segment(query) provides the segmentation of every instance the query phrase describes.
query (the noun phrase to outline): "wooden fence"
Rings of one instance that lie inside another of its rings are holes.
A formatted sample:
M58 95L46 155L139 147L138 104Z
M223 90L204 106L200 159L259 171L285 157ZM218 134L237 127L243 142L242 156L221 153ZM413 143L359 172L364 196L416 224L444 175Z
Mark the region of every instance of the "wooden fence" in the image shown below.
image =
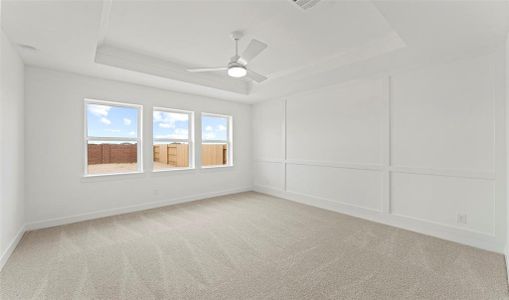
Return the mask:
M187 144L163 144L159 145L154 145L153 153L154 161L169 165L175 167L187 167L189 160L189 148ZM223 165L227 163L227 144L204 144L201 149L202 161L202 166L219 165Z
M158 145L153 145L153 154L154 162L160 162L160 163L175 167L189 167L189 148L188 144L162 144Z
M137 163L137 144L88 144L88 165L97 164L124 163Z
M203 144L201 149L201 153L202 165L204 166L219 165L223 165L227 164L227 158L228 160L227 151L227 144Z
M88 144L88 165L99 164L128 163L137 163L137 144ZM153 146L153 154L154 162L158 162L164 164L175 167L188 167L189 163L189 149L188 144L162 144ZM227 164L228 157L227 144L203 144L201 150L201 160L203 166L218 165L222 165Z

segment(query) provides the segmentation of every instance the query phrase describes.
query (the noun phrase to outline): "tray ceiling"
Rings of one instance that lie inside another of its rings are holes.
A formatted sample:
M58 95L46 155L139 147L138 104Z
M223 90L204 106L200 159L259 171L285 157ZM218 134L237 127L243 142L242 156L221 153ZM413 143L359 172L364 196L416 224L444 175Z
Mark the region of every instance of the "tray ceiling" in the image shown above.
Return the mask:
M288 0L186 1L141 1L89 0L85 1L2 1L2 26L13 43L34 46L37 50L20 47L20 53L27 64L47 67L185 92L247 102L262 100L354 78L485 51L503 45L507 32L508 2L502 1L323 1L304 11ZM228 34L235 30L244 30L245 36L239 44L242 50L253 37L266 43L270 46L249 65L252 69L269 76L268 80L259 85L243 79L233 79L221 74L190 74L185 69L189 67L216 66L225 65L233 53L233 44Z

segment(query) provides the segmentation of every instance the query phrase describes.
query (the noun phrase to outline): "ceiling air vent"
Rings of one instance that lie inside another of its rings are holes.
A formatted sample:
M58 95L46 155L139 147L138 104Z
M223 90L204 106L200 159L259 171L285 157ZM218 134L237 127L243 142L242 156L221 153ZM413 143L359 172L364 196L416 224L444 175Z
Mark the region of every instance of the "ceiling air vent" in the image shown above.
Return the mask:
M320 0L290 0L292 1L296 4L303 9L308 9L312 7L317 4Z

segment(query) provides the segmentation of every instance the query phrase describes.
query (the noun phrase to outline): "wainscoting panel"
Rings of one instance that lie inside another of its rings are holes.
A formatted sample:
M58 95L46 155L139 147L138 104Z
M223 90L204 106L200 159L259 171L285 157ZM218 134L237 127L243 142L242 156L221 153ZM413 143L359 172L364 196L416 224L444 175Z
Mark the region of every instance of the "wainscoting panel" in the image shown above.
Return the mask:
M382 175L380 171L372 170L360 170L330 167L295 164L287 164L287 191L298 194L309 195L332 201L381 212L382 206Z
M445 225L478 232L490 235L494 235L494 213L495 209L494 194L494 185L492 180L461 178L442 176L407 174L392 173L391 178L391 212L396 215L439 223ZM466 218L462 221L458 218L462 215Z
M277 190L284 190L284 168L285 166L283 162L255 161L253 165L255 170L254 177L254 184L260 186Z
M501 49L487 55L427 66L375 78L364 78L287 97L274 103L254 104L255 119L268 120L259 127L254 122L254 135L259 137L254 147L270 157L257 164L254 189L295 201L348 214L497 252L503 252L506 242L506 220L505 97L504 66L505 52ZM283 155L278 155L281 144ZM276 150L269 150L272 144Z

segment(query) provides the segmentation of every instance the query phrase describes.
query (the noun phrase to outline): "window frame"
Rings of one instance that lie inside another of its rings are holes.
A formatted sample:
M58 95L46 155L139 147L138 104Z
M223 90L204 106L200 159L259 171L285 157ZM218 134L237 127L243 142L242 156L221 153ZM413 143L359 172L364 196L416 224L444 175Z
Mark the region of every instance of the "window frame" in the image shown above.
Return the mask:
M152 172L169 172L176 171L191 170L196 169L195 162L195 154L194 131L194 125L195 121L194 116L194 111L193 111L156 106L152 108L152 126L151 124L152 132L152 149L151 153L152 167ZM178 167L163 169L158 170L154 169L154 161L153 148L156 142L167 142L188 143L188 152L189 166L184 168ZM154 121L153 117L155 111L158 111L171 113L188 114L188 139L154 138Z
M208 169L219 168L232 167L234 166L233 153L233 116L231 115L219 114L215 113L201 112L201 120L200 118L201 129L200 160L200 167L203 169ZM213 144L215 143L223 143L227 144L227 164L221 165L215 165L203 166L201 161L202 159L201 146L204 144ZM226 140L211 140L203 138L203 117L205 116L214 117L225 118L227 119Z
M88 98L84 98L84 109L84 160L83 177L96 177L118 175L138 174L143 173L143 148L142 144L143 140L143 105L123 102L101 100ZM102 173L104 174L88 174L88 142L102 142L112 141L125 142L136 142L137 146L137 170L130 172ZM128 107L137 109L137 137L133 138L129 137L96 137L88 135L88 104L93 104L117 107Z

